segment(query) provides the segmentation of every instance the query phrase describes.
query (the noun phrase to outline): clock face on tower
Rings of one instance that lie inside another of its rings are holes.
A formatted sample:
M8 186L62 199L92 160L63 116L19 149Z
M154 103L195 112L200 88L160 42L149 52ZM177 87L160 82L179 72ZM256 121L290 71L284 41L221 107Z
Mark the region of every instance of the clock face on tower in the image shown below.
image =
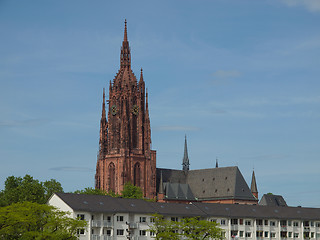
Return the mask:
M134 105L132 109L133 114L136 115L139 113L139 107L136 105Z
M111 108L111 112L113 116L116 115L117 111L117 109L116 105L112 105Z

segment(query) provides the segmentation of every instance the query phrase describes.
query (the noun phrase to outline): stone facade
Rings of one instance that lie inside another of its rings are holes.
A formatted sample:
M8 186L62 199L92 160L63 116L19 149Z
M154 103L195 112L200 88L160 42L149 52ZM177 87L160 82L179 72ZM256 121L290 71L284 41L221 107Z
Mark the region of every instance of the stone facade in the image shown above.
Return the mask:
M142 68L141 71L139 82L131 69L131 56L129 44L127 36L127 27L125 21L124 39L122 43L120 59L120 68L114 79L109 86L109 99L105 101L105 92L103 92L102 117L100 123L100 132L99 151L98 155L95 179L95 187L99 189L121 193L125 183L129 182L142 188L145 197L153 199L156 195L156 151L150 150L151 140L151 133L148 106L148 94L145 89L145 83L143 77ZM106 107L105 103L107 103L108 112L106 115Z

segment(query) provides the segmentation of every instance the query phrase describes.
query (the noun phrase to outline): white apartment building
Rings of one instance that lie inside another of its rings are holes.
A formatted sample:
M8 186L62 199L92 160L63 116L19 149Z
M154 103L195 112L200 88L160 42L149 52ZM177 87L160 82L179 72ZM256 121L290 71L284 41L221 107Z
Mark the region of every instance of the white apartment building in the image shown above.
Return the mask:
M173 221L178 221L184 217L193 217L197 216L210 221L216 221L225 232L226 239L257 240L270 239L274 240L307 239L315 240L320 238L320 209L316 208L291 207L283 206L272 206L229 204L205 203L194 202L189 204L149 202L144 200L132 199L114 198L107 196L76 194L66 193L58 193L52 195L47 204L57 207L61 210L70 212L71 216L75 218L78 217L88 222L88 226L86 230L79 230L79 234L80 240L100 240L123 239L145 240L154 238L149 230L149 226L153 224L153 219L152 214L158 213Z

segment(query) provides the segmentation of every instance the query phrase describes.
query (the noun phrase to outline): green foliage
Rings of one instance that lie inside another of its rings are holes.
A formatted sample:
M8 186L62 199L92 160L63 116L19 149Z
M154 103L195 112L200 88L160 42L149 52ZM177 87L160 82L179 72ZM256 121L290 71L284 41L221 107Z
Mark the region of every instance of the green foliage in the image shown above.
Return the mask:
M83 190L78 190L74 191L74 193L79 194L101 195L106 195L114 197L132 198L139 199L143 199L143 193L141 188L137 186L132 185L130 182L127 182L124 186L124 188L120 195L111 191L107 192L108 191L92 188L86 188Z
M128 198L143 199L143 193L141 188L137 186L135 186L129 182L128 182L126 183L125 183L123 191L121 192L121 196L124 198Z
M74 193L79 194L97 195L106 195L114 197L119 197L119 195L114 193L115 192L109 191L111 192L108 192L104 190L92 188L90 187L91 188L86 188L83 190L78 190L74 191Z
M157 240L168 239L175 240L179 240L180 238L180 236L178 232L180 227L178 222L171 221L167 220L165 220L163 216L156 214L152 216L154 216L154 224L150 226L150 227L149 231L154 233L155 235L154 239L155 238Z
M6 178L5 185L5 189L0 192L0 206L7 206L13 203L15 203L27 201L34 202L42 204L46 203L49 198L53 192L63 192L63 188L62 188L60 183L53 179L49 181L41 182L39 180L33 179L33 177L29 175L25 175L23 178L19 177L10 176Z
M87 223L86 222L68 217L66 213L58 210L52 206L29 202L24 202L22 203L15 203L9 206L3 207L0 208L0 239L15 240L52 240L59 239L64 240L68 239L73 240L77 239L77 230L80 228L85 228Z
M191 218L183 218L180 222L167 220L162 217L164 216L158 215L154 215L154 220L155 218L154 224L150 227L150 231L155 233L155 239L159 240L162 239L170 239L174 240L183 239L197 240L216 239L224 239L223 229L219 228L217 223L205 220L201 220L201 219L197 217Z

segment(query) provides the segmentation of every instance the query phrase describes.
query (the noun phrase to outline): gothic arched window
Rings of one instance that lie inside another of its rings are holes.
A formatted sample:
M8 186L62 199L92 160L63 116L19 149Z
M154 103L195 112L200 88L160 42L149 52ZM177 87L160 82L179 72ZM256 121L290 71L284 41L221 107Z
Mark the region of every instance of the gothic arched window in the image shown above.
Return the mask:
M138 163L137 162L134 166L134 184L135 186L139 186L140 188L140 164Z
M108 190L111 191L115 192L115 167L114 163L111 162L108 167L108 171L109 175L108 180L108 186L109 186Z

